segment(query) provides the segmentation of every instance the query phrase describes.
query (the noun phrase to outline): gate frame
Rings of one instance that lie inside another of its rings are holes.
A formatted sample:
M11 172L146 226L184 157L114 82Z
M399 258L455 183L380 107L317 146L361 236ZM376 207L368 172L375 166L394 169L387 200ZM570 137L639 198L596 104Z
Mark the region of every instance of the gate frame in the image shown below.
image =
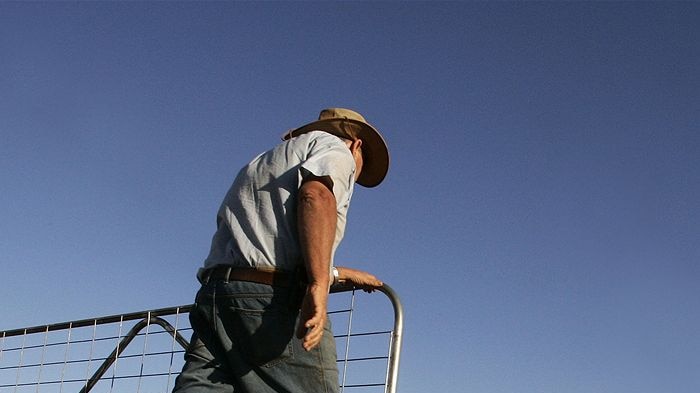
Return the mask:
M18 336L70 329L139 320L121 340L116 347L95 372L86 382L79 393L88 393L116 361L132 340L145 328L153 324L159 325L179 343L185 350L190 343L170 323L161 317L188 313L193 309L193 305L179 306L96 318L9 330L0 332L0 340L9 337ZM403 307L396 292L388 285L384 284L378 291L383 293L390 299L394 313L394 325L391 333L389 345L388 364L385 382L385 393L396 393L402 343L403 323ZM336 285L331 288L331 293L349 292L358 289L351 285ZM352 332L348 331L348 336Z

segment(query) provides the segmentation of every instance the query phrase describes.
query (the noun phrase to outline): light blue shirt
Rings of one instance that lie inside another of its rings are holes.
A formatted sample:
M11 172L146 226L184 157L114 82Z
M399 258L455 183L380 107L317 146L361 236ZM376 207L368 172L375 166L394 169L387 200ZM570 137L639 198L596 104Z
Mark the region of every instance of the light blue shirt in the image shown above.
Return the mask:
M337 223L335 240L332 252L333 256L344 234L346 219L354 185L355 162L349 149L341 138L322 131L313 131L290 139L255 158L240 171L226 195L217 215L217 230L213 237L210 252L204 263L204 269L220 265L230 265L242 267L263 267L291 271L302 263L298 237L296 209L298 191L304 178L309 174L321 177L328 176L332 180L337 209Z

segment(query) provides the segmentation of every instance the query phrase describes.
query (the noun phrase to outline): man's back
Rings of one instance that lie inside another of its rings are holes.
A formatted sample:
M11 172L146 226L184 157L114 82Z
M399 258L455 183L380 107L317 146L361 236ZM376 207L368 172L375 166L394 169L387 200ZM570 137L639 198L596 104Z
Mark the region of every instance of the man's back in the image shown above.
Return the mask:
M266 267L292 271L300 264L301 252L298 244L296 206L298 189L304 177L310 175L320 177L329 176L333 182L333 191L337 204L338 220L334 250L344 235L346 216L353 190L355 165L352 156L342 139L327 133L319 131L304 134L286 141L255 158L240 171L229 190L219 210L217 218L218 227L213 239L210 253L204 264L205 269L218 265L230 265L244 267Z

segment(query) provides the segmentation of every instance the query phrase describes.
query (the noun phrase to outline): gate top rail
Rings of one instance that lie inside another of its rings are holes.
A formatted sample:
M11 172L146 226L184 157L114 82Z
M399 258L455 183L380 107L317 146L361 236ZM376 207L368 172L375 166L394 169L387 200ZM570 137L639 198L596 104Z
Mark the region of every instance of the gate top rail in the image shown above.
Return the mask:
M145 311L114 315L96 318L85 319L67 322L62 322L53 324L36 326L32 327L9 330L0 332L0 337L7 337L18 336L28 334L39 333L83 327L113 323L124 321L128 321L137 320L180 313L186 313L192 310L192 305L181 306L162 308L149 311Z

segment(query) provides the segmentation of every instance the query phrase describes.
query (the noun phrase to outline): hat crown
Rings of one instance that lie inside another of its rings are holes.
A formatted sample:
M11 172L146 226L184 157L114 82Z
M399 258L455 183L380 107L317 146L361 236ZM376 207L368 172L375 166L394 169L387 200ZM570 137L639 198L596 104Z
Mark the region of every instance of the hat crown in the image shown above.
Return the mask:
M319 120L336 119L342 118L359 121L366 123L365 118L359 113L349 109L343 108L328 108L321 111L319 115Z
M386 143L380 133L366 121L362 115L352 110L344 108L327 108L320 112L318 120L287 132L282 138L286 140L311 131L323 131L343 138L355 140L362 139L362 153L364 162L362 170L357 180L358 184L367 187L374 187L381 183L387 173L389 165L389 153Z

